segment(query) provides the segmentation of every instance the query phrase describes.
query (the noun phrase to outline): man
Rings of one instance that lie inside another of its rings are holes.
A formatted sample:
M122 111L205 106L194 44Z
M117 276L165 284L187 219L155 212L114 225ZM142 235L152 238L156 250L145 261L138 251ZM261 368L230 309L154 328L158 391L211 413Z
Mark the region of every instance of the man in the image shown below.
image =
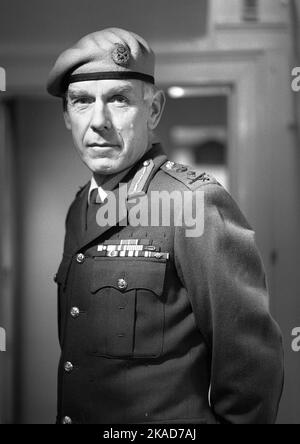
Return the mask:
M155 144L153 132L158 124L164 107L165 95L154 86L154 55L148 44L139 36L121 29L109 28L86 36L59 57L49 75L48 90L50 94L63 98L65 122L73 137L76 148L82 160L92 172L92 179L77 195L67 214L64 253L56 278L59 297L59 336L62 352L59 368L58 391L58 422L66 424L77 423L271 423L275 422L282 386L282 350L280 333L268 310L268 298L262 264L254 240L254 233L230 196L212 177L166 160L159 144ZM162 207L162 214L151 204L159 191L169 195L175 191L182 198ZM198 228L188 231L184 212L192 209ZM124 207L135 210L137 204L144 221L137 225L137 214L124 211ZM168 211L170 223L161 223ZM114 217L106 216L111 211Z

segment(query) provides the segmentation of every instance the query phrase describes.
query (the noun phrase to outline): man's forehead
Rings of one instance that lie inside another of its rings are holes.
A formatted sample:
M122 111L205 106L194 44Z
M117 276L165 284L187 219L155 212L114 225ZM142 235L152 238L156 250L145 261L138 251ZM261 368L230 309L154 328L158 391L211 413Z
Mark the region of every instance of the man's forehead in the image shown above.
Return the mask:
M68 87L68 93L89 93L93 94L98 93L106 94L110 92L121 92L136 93L140 93L142 88L141 87L142 83L140 80L130 79L126 80L112 79L103 79L99 80L92 80L70 83Z

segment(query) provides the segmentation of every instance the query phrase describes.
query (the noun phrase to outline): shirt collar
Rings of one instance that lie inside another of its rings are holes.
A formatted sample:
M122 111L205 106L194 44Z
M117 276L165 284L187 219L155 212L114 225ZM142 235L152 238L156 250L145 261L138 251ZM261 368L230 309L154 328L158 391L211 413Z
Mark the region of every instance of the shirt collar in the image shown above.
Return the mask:
M107 197L108 194L105 191L101 186L98 186L94 176L92 176L88 196L88 204L90 204L90 198L91 194L94 189L98 189L98 195L100 199L100 203L103 203Z
M90 197L91 193L93 190L98 188L98 193L100 200L102 204L108 195L109 194L105 191L111 191L115 189L115 188L127 174L133 167L134 166L131 166L126 169L121 171L121 172L111 175L107 176L99 176L98 181L97 183L97 179L98 178L93 175L91 179L91 182L88 197L88 202L90 205ZM101 185L98 185L99 181L101 182Z
M98 188L98 193L101 203L104 202L108 195L107 191L112 191L121 181L127 174L130 170L134 168L135 165L131 165L129 168L113 175L107 176L98 176L101 180L101 187L97 182L97 177L92 176L88 195L88 204L90 204L90 195L93 190ZM144 155L136 164L137 165L144 159L148 157L154 158L162 153L162 149L160 143L154 143L151 147Z

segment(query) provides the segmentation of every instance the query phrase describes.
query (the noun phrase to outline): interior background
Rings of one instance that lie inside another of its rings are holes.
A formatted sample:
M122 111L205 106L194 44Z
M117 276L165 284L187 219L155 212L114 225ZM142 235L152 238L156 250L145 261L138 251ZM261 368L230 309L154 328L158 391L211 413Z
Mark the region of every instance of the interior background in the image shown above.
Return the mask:
M169 87L179 86L185 90L184 100L170 97L159 133L170 155L175 144L184 148L195 144L185 138L190 134L202 145L208 143L202 162L213 168L220 167L230 189L255 229L267 271L271 297L271 311L283 331L286 367L286 381L278 419L278 423L299 423L300 387L299 377L300 365L299 355L291 350L292 329L300 325L299 228L300 224L298 109L298 97L291 89L291 68L298 63L298 26L297 5L294 1L270 0L251 1L233 0L153 0L150 8L148 0L67 0L37 1L0 0L0 65L6 69L7 91L0 92L1 276L0 324L7 331L7 351L0 354L0 423L53 423L55 419L56 387L56 374L59 352L56 327L56 286L52 280L61 259L66 211L78 188L89 179L89 173L76 156L69 133L64 127L60 101L46 95L45 86L48 73L57 55L84 35L92 31L111 26L123 27L143 35L150 43L157 54L156 82L167 91Z

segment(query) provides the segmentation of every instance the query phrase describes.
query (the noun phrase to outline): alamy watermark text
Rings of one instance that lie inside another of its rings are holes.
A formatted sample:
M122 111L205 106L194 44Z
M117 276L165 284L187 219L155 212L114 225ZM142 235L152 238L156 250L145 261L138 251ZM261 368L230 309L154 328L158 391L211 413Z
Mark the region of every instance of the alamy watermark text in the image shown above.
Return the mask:
M121 183L118 190L118 200L114 192L108 192L105 200L98 210L96 217L97 224L101 227L111 227L116 225L125 226L129 225L133 227L159 227L163 226L168 227L172 226L179 227L184 227L186 237L199 237L203 234L204 228L204 192L199 190L193 191L188 190L183 192L175 190L171 192L163 191L152 191L147 194L132 197L128 196L127 184Z
M6 351L6 333L4 328L0 327L0 352L2 352Z
M4 68L0 66L0 91L6 91L6 75L5 70Z

